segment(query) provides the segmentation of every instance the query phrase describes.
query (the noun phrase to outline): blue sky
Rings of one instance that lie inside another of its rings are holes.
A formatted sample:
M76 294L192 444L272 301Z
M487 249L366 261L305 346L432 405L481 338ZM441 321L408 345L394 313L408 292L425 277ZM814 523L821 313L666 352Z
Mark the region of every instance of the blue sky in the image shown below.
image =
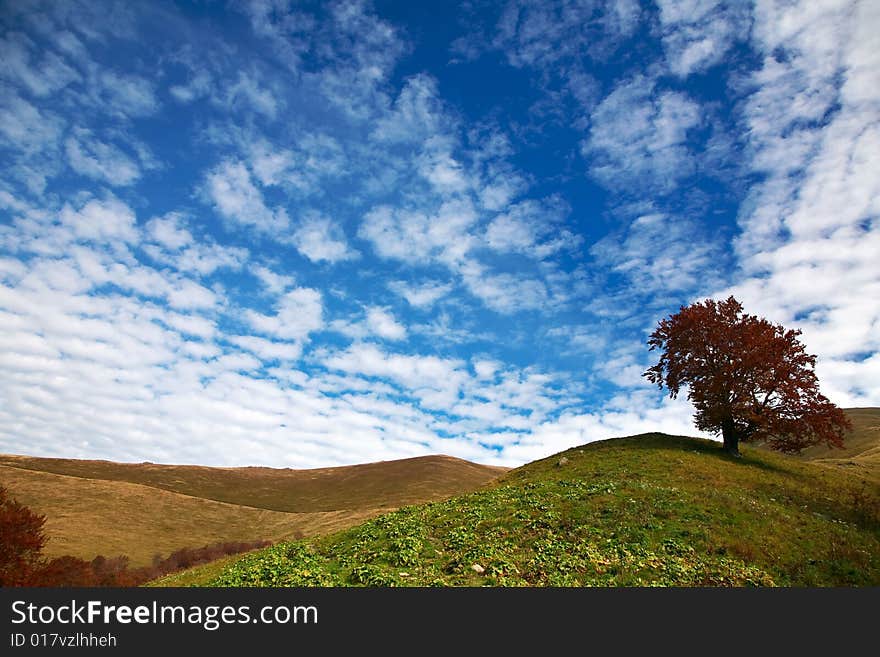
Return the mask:
M0 19L0 452L158 462L316 467L443 453L487 463L515 465L593 440L654 430L695 435L686 400L668 400L639 375L652 363L644 341L658 320L693 300L735 294L751 312L802 330L825 393L840 406L880 405L880 5L870 1L736 2L669 0L658 2L304 2L253 0L246 2L4 2Z

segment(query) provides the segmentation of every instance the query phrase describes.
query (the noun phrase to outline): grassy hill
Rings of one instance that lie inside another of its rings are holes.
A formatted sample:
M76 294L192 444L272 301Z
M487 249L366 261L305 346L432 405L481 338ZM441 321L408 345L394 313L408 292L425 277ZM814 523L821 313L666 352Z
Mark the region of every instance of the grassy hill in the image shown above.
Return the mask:
M407 507L328 536L286 543L159 581L159 585L286 586L334 585L443 586L516 585L608 585L612 586L671 585L773 585L840 586L880 584L880 488L873 479L851 472L746 446L742 460L729 458L711 441L660 434L647 434L593 443L512 470L479 491L438 502Z
M443 456L424 457L346 467L303 470L260 468L217 468L40 458L0 455L0 481L18 501L47 516L45 555L52 557L68 554L86 559L123 554L129 557L133 566L149 564L154 554L226 541L278 540L329 533L406 504L446 498L453 494L473 490L506 470Z
M852 471L856 475L871 479L880 485L880 408L855 408L844 409L853 426L853 430L846 436L844 449L834 449L823 446L814 446L806 449L800 454L800 458L828 466Z
M502 473L507 469L482 465L447 456L427 456L349 466L301 470L260 467L222 468L197 466L119 463L106 461L44 458L0 454L0 465L83 478L140 484L189 496L283 512L308 512L359 509L390 508L448 496L473 488Z

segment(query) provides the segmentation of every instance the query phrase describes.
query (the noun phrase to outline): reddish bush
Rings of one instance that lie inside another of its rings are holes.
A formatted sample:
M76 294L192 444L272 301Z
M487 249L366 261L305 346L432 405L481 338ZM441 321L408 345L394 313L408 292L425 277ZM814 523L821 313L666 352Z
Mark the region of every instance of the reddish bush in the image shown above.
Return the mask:
M255 541L253 542L223 542L199 548L184 548L174 552L166 558L156 555L151 566L129 568L129 558L124 556L109 558L100 555L89 562L72 556L59 557L47 562L41 562L25 585L47 587L74 587L78 586L119 587L137 586L153 579L197 565L210 562L222 557L272 545L270 541Z
M0 586L79 587L86 586L119 587L135 586L170 573L212 561L225 556L268 546L271 541L235 542L224 542L198 548L183 548L172 553L166 558L155 555L151 566L130 569L128 556L105 557L99 555L90 562L70 555L47 560L41 554L47 539L42 532L45 518L9 497L5 487L0 486Z
M91 563L73 556L62 556L47 562L43 567L36 571L31 582L31 586L62 587L81 587L96 586L95 575Z
M41 551L46 541L43 531L45 516L37 514L8 496L8 490L0 485L0 586L29 586L36 570L41 567Z

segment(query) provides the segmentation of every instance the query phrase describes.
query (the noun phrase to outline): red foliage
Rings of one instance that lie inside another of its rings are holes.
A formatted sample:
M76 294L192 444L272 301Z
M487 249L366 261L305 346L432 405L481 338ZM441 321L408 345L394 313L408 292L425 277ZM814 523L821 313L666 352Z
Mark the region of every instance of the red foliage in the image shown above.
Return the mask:
M51 560L36 572L30 584L32 586L61 587L85 587L96 586L96 579L91 563L72 556L63 556Z
M0 586L28 586L35 570L41 564L41 551L46 541L43 530L46 517L35 513L25 506L10 498L5 487L0 486Z
M660 361L643 374L652 382L669 389L671 397L676 397L683 385L688 388L688 398L696 407L695 420L697 428L723 435L725 448L736 454L739 441L760 441L779 451L795 452L814 444L842 447L845 432L852 427L843 412L819 392L817 379L814 372L816 357L806 353L799 339L800 330L790 330L753 315L744 314L742 305L732 296L720 303L710 299L681 308L678 313L662 320L649 339L650 350L661 350Z
M124 556L109 558L98 556L91 561L87 561L71 556L63 556L42 564L36 569L25 585L47 587L72 587L81 586L104 587L126 587L135 586L170 573L197 565L210 562L225 556L268 546L272 543L268 541L254 541L252 542L224 542L198 548L184 548L174 552L166 558L156 555L151 566L129 569L129 558Z
M42 557L42 550L47 540L43 533L45 517L32 512L29 508L8 497L7 489L0 485L0 586L71 587L121 587L136 586L166 574L215 560L221 557L268 546L271 541L235 542L223 542L199 548L184 548L176 551L164 559L159 555L154 556L153 565L130 569L128 556L120 556L109 558L99 555L90 562L70 555L47 560Z

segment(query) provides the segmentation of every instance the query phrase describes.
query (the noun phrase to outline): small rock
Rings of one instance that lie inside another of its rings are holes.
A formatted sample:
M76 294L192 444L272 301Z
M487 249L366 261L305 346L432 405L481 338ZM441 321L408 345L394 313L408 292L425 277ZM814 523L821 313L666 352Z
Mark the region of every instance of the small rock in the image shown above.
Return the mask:
M478 574L482 574L485 572L485 568L479 564L476 563L471 565L471 569Z
M569 459L567 457L563 456L557 461L556 466L557 467L561 467L569 463Z

